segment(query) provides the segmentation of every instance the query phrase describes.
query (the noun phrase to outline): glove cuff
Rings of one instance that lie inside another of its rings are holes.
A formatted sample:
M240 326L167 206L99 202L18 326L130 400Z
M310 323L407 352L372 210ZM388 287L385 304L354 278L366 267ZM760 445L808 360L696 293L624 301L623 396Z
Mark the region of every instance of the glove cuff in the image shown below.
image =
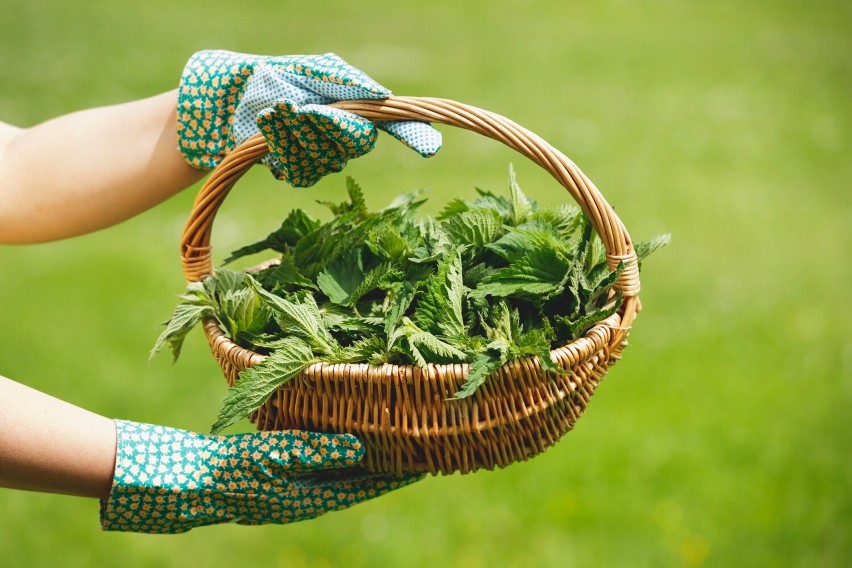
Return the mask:
M256 65L263 57L218 50L208 50L195 53L188 61L181 75L177 104L177 132L180 150L188 164L199 169L212 169L224 156L229 147L235 110L245 91L246 85Z
M195 482L184 470L184 463L190 454L204 452L204 437L187 431L147 424L116 420L117 442L115 470L110 495L100 501L100 521L103 530L154 533L178 533L187 531L197 523L187 523L190 506L184 496L186 488L192 488Z

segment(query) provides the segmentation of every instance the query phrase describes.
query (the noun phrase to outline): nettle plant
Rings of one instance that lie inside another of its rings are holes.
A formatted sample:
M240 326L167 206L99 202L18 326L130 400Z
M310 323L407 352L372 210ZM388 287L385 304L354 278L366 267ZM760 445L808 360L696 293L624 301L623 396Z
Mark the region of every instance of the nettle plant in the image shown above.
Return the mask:
M266 355L263 362L246 370L228 392L212 431L216 433L251 414L280 386L316 362L416 365L425 368L430 364L469 363L469 373L455 398L469 397L497 369L511 360L534 356L547 371L562 372L550 358L550 350L582 336L591 326L615 313L622 299L613 286L623 267L607 268L604 248L587 219L575 205L540 210L522 191L510 166L508 196L478 189L476 199L453 198L434 219L415 215L425 200L418 191L401 195L380 211L369 212L360 186L350 178L345 181L349 200L339 204L325 203L333 217L324 224L298 209L291 211L279 228L262 240L234 251L224 263L267 250L278 252L281 260L262 269L241 271L218 268L212 276L189 285L151 352L153 356L168 344L176 361L187 333L205 318L215 318L224 333L238 345ZM634 246L640 261L670 240L667 234Z

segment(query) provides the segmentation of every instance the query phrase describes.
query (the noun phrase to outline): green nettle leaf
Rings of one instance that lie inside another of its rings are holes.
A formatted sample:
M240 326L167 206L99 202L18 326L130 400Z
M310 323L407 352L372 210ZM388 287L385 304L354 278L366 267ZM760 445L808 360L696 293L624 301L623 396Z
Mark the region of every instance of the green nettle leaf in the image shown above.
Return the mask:
M416 286L410 282L406 281L397 284L391 291L388 298L388 308L385 313L385 323L384 328L386 338L392 337L395 329L401 322L403 317L408 310L415 297L416 291Z
M464 382L458 391L454 394L454 398L459 399L469 397L496 371L509 360L509 356L507 344L499 342L491 342L485 351L477 354L470 363L469 371Z
M463 281L461 256L458 254L451 256L447 268L447 273L445 286L448 308L438 322L440 329L447 337L454 338L463 336L467 332L464 319L463 307L466 290Z
M311 295L305 294L293 301L287 300L274 295L264 290L254 279L249 276L249 285L256 290L260 297L266 301L272 310L276 311L276 320L281 329L297 335L306 341L315 349L324 355L332 356L338 351L339 346L325 325L317 303Z
M437 220L442 221L455 216L466 211L470 210L470 205L464 199L456 197L450 200L436 217Z
M563 369L556 364L550 357L551 345L554 337L553 331L548 324L547 328L532 329L524 331L520 330L515 334L513 343L510 348L510 359L518 359L532 356L537 357L542 368L546 370L558 373L564 373Z
M463 281L465 286L470 289L476 288L484 279L494 274L498 269L484 262L481 262L465 268L463 275Z
M481 248L497 239L504 230L501 217L496 211L489 209L472 209L449 218L442 223L443 228L452 244L457 246L464 245Z
M410 218L413 213L428 200L421 197L423 193L422 189L403 193L394 198L380 213L385 213L392 212L397 214L402 218Z
M391 363L388 351L388 346L386 340L379 334L374 334L363 338L344 348L340 351L339 362L347 362L351 363L366 362L373 364Z
M414 263L420 264L437 261L447 254L452 247L450 240L443 228L430 219L419 225L419 237L420 243L414 248L414 252L412 256L409 260Z
M379 258L386 258L396 262L403 262L412 252L407 239L403 237L399 227L388 225L384 225L379 229L369 232L367 246L374 255Z
M212 298L227 293L245 288L245 272L235 271L220 267L216 269L213 275L205 278L203 282L203 286L208 296Z
M515 172L513 167L510 163L509 172L509 180L510 192L512 203L512 225L517 226L525 222L533 209L532 203L522 191L518 185Z
M183 343L188 332L201 322L203 318L214 313L213 306L190 304L181 304L176 307L170 320L165 323L166 328L160 335L150 353L149 360L155 356L165 345L169 346L173 354L174 362L179 358Z
M243 334L252 336L262 331L271 318L271 310L261 299L255 290L246 287L240 290L229 291L219 297L219 308L216 315L224 325L226 334L233 339L237 339Z
M510 265L483 279L481 283L470 293L474 297L482 297L488 295L496 297L514 297L531 300L535 300L544 295L551 294L557 291L570 267L570 261L554 249L546 247L540 247L530 251Z
M442 334L451 340L458 339L466 335L467 331L464 320L463 306L466 289L463 282L462 271L462 262L459 250L457 249L439 265L438 272L427 279L424 286L424 290L415 312L415 320L428 331Z
M279 264L274 264L255 274L255 278L262 284L264 288L274 292L279 290L290 291L301 288L305 288L314 290L318 289L317 285L312 281L303 275L295 263L293 256L289 252L282 255Z
M418 365L469 363L470 371L454 397L470 396L507 362L533 356L550 372L563 372L549 357L552 347L582 336L590 327L616 313L623 301L613 286L625 267L609 270L603 245L579 207L571 205L542 209L523 192L510 165L506 196L477 188L473 199L455 198L445 205L436 218L414 218L424 201L420 192L403 193L382 210L369 212L361 187L349 177L346 182L347 201L327 204L331 218L321 223L300 210L291 211L279 227L264 239L236 250L226 261L269 249L280 254L280 262L257 270L236 271L219 268L201 283L190 283L152 350L152 356L168 344L177 359L187 332L206 318L213 318L234 343L267 355L264 362L242 373L239 381L229 390L214 428L217 432L250 414L279 386L315 362ZM635 246L640 260L670 241L669 234Z
M401 325L395 328L388 340L389 346L397 345L414 360L415 364L424 368L430 363L462 362L466 360L467 356L464 352L429 332L421 329L408 318L403 318Z
M223 263L228 264L242 257L268 250L273 250L281 253L285 253L297 244L299 240L314 231L321 224L310 217L302 210L297 209L290 212L279 228L260 241L247 245L236 250Z
M173 353L173 362L179 358L183 343L187 334L206 317L214 314L215 303L207 287L201 281L188 284L184 294L180 295L181 303L177 305L170 319L162 324L166 326L155 342L149 355L149 362L164 346L168 345Z
M349 201L339 204L323 201L316 201L325 206L335 215L340 216L351 213L360 216L367 214L367 207L363 192L359 184L352 178L347 176L345 183Z
M604 307L593 312L581 315L575 318L567 316L555 316L554 319L558 326L563 327L567 333L566 339L570 341L578 338L582 336L597 323L613 315L617 310L621 303L621 294L619 293L614 302L608 307Z
M529 221L520 226L523 227L529 225L540 227L547 226L556 233L561 239L568 240L573 239L581 228L584 221L584 217L581 210L578 206L569 204L562 204L561 206L551 209L539 209L533 210L529 217Z
M500 217L508 222L513 218L511 199L504 196L497 195L489 191L480 188L476 188L479 197L469 204L472 209L488 209L497 213Z
M240 379L227 392L217 420L211 428L211 434L218 434L224 429L247 417L267 400L276 389L317 361L309 345L297 338L289 337L281 341L275 350L260 363L240 373Z
M510 264L537 249L552 249L567 257L569 253L567 245L555 232L552 228L547 226L527 223L524 226L510 229L507 233L493 243L489 243L485 248L493 252Z
M351 298L351 304L358 302L367 295L377 290L389 290L397 283L401 282L405 279L405 275L402 271L398 270L389 262L383 262L372 269L367 273L361 283L353 292Z
M635 244L635 249L637 256L640 261L644 259L652 253L661 248L671 243L671 234L660 234L648 242L640 242Z
M322 292L335 304L348 305L352 303L352 296L355 291L362 283L365 275L363 265L362 257L360 249L352 249L348 254L340 258L317 276L317 284Z

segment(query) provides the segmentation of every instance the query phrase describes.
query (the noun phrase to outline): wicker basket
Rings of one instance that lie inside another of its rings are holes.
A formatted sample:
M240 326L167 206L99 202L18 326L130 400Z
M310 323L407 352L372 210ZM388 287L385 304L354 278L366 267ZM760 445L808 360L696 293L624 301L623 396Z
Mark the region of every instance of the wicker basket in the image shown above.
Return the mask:
M626 267L616 283L624 297L619 312L589 329L585 336L550 352L553 360L570 372L558 375L542 371L537 358L509 362L494 374L469 399L449 399L462 385L469 366L462 364L436 364L425 370L413 366L352 364L314 364L282 387L251 417L259 429L298 429L355 434L367 449L362 465L372 471L398 472L467 473L483 468L503 467L543 452L574 426L609 367L620 358L630 326L640 308L638 264L631 240L624 226L590 180L566 157L537 136L497 114L456 102L434 98L396 97L379 101L344 101L332 105L374 120L418 120L460 127L497 140L518 151L552 174L582 208L604 243L610 268L623 261ZM218 165L199 192L182 238L181 249L186 280L197 281L213 273L210 243L212 224L217 210L236 181L267 152L265 141L259 134L240 145ZM236 345L225 336L215 321L209 318L203 325L212 351L231 386L243 370L262 361L264 356Z

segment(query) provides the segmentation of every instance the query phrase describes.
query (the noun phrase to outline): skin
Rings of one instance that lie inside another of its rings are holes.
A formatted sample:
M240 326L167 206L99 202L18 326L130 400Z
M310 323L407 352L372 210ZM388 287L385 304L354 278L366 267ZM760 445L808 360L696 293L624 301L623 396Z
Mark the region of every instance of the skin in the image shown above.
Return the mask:
M76 236L111 226L150 208L199 180L206 173L188 166L178 151L175 130L177 92L172 91L152 97L127 103L75 112L22 130L0 122L0 244L20 244L44 242Z
M0 122L0 244L24 244L54 241L103 229L143 212L198 181L205 173L187 165L177 148L175 129L176 90L148 98L118 105L90 109L61 116L29 128L19 128ZM109 495L115 459L116 437L114 421L0 376L0 487L101 498Z

